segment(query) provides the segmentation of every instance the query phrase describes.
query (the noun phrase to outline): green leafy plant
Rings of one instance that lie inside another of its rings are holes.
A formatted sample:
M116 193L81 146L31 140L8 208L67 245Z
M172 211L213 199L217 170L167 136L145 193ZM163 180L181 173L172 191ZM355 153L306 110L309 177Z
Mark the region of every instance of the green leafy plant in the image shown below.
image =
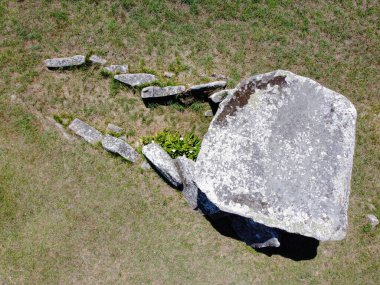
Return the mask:
M74 118L72 115L63 113L64 114L55 114L53 115L53 119L58 123L64 126L65 127L67 127L71 122Z
M159 144L172 158L174 158L185 155L188 159L196 160L200 149L201 143L201 139L196 136L192 133L188 133L183 136L178 132L165 129L153 136L148 136L142 137L142 144L146 145L152 142Z

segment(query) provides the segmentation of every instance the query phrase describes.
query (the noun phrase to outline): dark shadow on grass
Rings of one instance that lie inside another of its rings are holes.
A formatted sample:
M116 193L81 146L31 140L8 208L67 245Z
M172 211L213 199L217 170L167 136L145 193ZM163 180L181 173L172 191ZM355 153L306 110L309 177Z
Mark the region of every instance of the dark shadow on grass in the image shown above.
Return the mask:
M319 241L313 238L300 235L279 230L280 232L280 247L276 248L274 247L257 249L257 251L266 254L267 256L278 255L297 261L314 259L317 255L317 249L319 245Z
M253 248L258 252L262 253L268 256L279 255L291 259L295 261L308 260L315 258L317 254L317 249L319 245L319 241L313 238L291 233L278 229L273 229L277 231L280 244L280 247ZM213 227L216 230L222 235L231 238L235 239L242 242L246 242L239 237L235 231L232 225L233 220L230 219L230 215L237 216L233 214L225 213L224 215L212 216L206 216L206 218L210 223Z

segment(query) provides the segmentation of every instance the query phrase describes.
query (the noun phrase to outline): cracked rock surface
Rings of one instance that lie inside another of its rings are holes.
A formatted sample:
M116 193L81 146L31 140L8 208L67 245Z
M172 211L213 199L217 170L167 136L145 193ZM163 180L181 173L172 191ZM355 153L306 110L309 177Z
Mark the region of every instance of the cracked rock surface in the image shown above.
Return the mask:
M195 165L194 180L201 191L217 206L224 211L251 218L258 223L315 238L322 241L343 239L346 235L348 202L355 140L356 109L347 98L306 77L299 76L288 71L280 70L273 72L250 77L239 84L235 93L227 96L220 105L203 140L201 149Z

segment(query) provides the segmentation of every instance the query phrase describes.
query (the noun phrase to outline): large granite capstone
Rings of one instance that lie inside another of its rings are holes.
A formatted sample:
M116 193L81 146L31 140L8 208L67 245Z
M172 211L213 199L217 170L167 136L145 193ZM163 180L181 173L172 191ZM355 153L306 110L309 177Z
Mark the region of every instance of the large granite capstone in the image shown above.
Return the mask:
M329 89L310 79L285 71L280 70L251 77L239 84L235 93L228 96L221 104L203 140L201 149L195 166L194 179L197 185L221 210L252 218L255 222L312 237L322 241L343 239L346 233L348 200L350 191L350 182L354 151L356 111L352 103L342 95Z

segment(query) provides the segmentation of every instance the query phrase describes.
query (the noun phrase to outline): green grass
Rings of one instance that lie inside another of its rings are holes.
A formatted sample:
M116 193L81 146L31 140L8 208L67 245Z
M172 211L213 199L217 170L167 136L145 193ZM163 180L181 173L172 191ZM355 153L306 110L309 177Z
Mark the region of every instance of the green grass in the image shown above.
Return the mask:
M11 284L211 284L377 284L380 277L380 228L369 230L364 217L370 213L380 216L380 28L379 24L380 6L376 1L309 1L301 4L296 1L227 1L215 0L195 1L144 0L134 1L16 1L0 0L0 283ZM153 135L165 128L176 130L180 133L192 132L200 138L206 133L210 119L203 116L205 105L199 104L186 108L180 105L147 107L141 102L139 90L133 90L102 76L98 68L91 66L69 70L47 71L42 64L45 58L81 54L86 55L93 52L106 58L109 64L128 64L134 72L148 71L159 75L158 85L195 84L211 80L210 74L223 74L231 78L228 84L232 88L244 77L281 68L312 78L348 97L358 110L357 134L349 212L349 226L346 240L321 244L314 260L296 262L280 256L267 257L232 239L222 236L204 219L188 208L183 198L152 171L140 171L140 162L131 165L79 140L71 143L60 137L54 126L47 124L44 117L62 119L63 114L75 115L104 132L110 121L126 129L129 143L137 149L141 147L141 137ZM165 71L176 72L175 80L160 78ZM15 94L19 100L9 100Z

